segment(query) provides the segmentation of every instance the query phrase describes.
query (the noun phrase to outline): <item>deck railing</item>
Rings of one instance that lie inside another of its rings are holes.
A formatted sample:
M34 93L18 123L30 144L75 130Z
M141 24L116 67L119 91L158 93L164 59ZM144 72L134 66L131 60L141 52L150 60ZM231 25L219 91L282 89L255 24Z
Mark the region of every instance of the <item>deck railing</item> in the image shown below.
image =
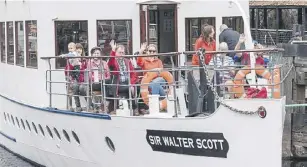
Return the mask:
M159 56L166 56L171 58L172 62L172 68L157 69L149 70L142 70L136 67L134 71L128 72L129 77L132 72L136 73L140 82L144 76L141 75L145 72L149 73L150 72L162 73L164 71L171 73L173 77L173 82L168 83L164 90L169 90L172 94L166 93L166 97L168 106L167 110L173 110L175 116L187 111L183 111L186 106L181 103L189 103L189 96L194 96L188 91L191 91L189 85L188 77L191 73L196 80L196 83L201 85L200 73L204 72L207 74L206 79L206 87L208 93L210 83L213 83L214 91L217 91L219 96L223 100L230 97L233 98L239 98L232 95L235 94L244 94L247 92L232 92L226 89L231 89L235 87L256 87L260 88L264 87L271 92L268 93L268 98L274 98L274 89L277 85L282 85L285 76L281 76L282 71L285 66L282 61L282 49L275 48L271 49L261 49L230 51L207 51L204 53L201 51L194 51L178 52L162 53L150 55L131 55L121 56L124 58L129 58ZM103 106L104 111L106 111L106 101L114 100L116 101L121 100L121 97L106 95L107 90L117 86L113 83L106 83L102 74L102 82L98 82L101 86L101 92L94 92L92 88L93 81L87 79L83 82L78 84L85 86L87 91L85 95L72 94L69 86L73 83L69 80L65 82L65 79L57 81L52 80L53 73L60 72L64 74L64 69L53 69L49 60L60 58L58 57L43 57L43 59L49 62L49 69L46 70L46 90L50 97L49 107L53 107L52 100L52 96L67 96L67 101L71 98L77 96L89 99L101 99L100 101L94 100L94 105L99 106ZM216 55L217 54L221 54L234 53L248 53L252 52L257 53L262 52L269 61L269 63L263 66L257 66L253 69L248 66L250 65L241 65L219 66L213 62L214 65L196 66L186 62L184 66L176 66L172 58L183 54L188 55L197 53L201 55L210 54ZM260 76L258 76L258 83L246 83L245 80L241 83L236 82L234 75L238 75L238 71L244 70L264 70L270 73L270 78L265 78L271 82L260 82ZM133 115L132 104L132 100L138 107L143 102L139 102L142 100L140 93L143 90L139 87L150 84L138 82L134 84L121 85L129 88L129 97L124 98L131 103L129 103L130 115ZM52 84L61 84L64 86L68 86L66 92L56 93L52 88ZM66 57L67 59L76 58L81 58L87 61L94 58L100 59L109 58L109 56L89 57L79 57ZM226 74L224 74L231 70L236 73L230 78L225 78ZM88 74L96 70L89 67L83 73ZM279 81L275 82L274 73L279 73ZM86 111L90 111L89 100L87 100ZM131 90L133 86L135 90L135 95L133 98ZM234 83L233 84L225 83L225 79ZM117 104L114 102L114 110L117 110ZM79 71L77 70L68 70L69 73ZM218 106L219 101L215 101L215 106ZM69 104L67 103L66 109L69 109ZM103 68L100 68L102 73L104 73ZM113 72L121 72L119 71L110 71ZM240 98L244 98L244 96L240 96ZM128 81L130 82L130 76ZM149 100L153 100L150 97Z

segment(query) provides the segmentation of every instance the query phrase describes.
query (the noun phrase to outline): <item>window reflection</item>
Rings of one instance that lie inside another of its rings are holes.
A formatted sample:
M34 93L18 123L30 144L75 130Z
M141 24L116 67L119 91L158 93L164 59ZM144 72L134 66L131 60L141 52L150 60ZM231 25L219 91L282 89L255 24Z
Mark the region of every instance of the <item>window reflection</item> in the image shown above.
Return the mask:
M26 63L27 67L37 67L37 21L26 21L26 51L27 49L26 56Z
M189 51L193 51L194 49L194 45L197 39L200 37L201 33L201 29L202 25L206 24L211 25L214 27L215 27L215 18L213 17L208 17L206 18L187 18L186 21L186 50ZM192 55L187 55L189 61L192 57ZM216 30L215 31L216 33ZM214 37L215 39L215 36Z
M239 32L240 33L244 33L244 24L243 19L240 15L239 17L223 17L222 22L222 23L227 25L228 27L233 29L234 30Z
M56 44L56 56L58 56L62 54L68 53L68 44L71 42L77 43L81 43L84 47L85 55L88 55L88 25L87 21L57 21L55 22L55 26L56 34L55 32ZM66 66L66 60L64 59L57 59L56 63L56 67L58 68L62 68Z
M7 46L8 44L7 53L7 63L12 64L14 64L14 33L13 22L7 22Z
M22 66L24 66L24 49L25 51L24 46L24 25L23 21L19 21L15 22L15 33L16 41L15 39L16 45L16 64Z
M6 48L5 41L6 37L5 30L5 22L0 22L0 50L1 62L6 62L6 57L5 46Z
M125 46L126 48L126 54L130 55L133 54L132 51L132 21L130 20L118 20L114 21L108 20L102 20L97 22L97 34L98 38L97 45L101 47L102 48L105 55L109 55L111 51L111 47L109 44L112 39L116 41L117 44L121 44Z

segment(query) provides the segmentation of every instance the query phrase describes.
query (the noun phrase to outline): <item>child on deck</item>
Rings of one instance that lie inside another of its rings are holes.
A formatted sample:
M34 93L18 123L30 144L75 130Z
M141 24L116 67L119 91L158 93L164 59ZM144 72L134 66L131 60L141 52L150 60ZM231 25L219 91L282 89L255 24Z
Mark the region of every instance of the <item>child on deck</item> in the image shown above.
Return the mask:
M75 58L73 59L68 59L67 64L65 68L65 73L66 77L71 77L72 80L77 80L79 77L80 72L79 72L81 64L81 59L79 58ZM72 42L68 44L68 48L69 52L68 54L63 54L59 56L63 57L69 57L80 56L76 50L76 44ZM67 74L66 70L68 70L68 72L70 75Z

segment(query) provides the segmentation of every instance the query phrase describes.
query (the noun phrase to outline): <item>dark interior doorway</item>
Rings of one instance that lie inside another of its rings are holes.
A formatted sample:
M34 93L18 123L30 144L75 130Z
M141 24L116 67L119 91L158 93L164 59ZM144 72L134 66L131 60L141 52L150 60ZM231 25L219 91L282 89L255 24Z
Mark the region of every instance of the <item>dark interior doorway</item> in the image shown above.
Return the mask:
M148 42L148 44L156 44L158 48L158 53L175 52L177 51L177 4L162 4L156 5L140 5L140 24L141 42ZM160 56L160 58L166 66L171 64L170 58L166 57ZM177 56L174 56L174 61L177 65Z

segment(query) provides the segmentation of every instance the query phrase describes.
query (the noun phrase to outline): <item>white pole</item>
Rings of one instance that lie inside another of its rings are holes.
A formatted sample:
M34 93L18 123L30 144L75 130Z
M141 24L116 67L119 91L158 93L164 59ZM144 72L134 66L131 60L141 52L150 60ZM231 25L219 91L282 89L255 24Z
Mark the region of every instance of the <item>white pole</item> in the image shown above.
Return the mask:
M249 18L247 14L244 11L241 5L238 1L239 0L230 0L230 3L234 3L239 9L242 15L244 26L244 31L246 39L245 45L246 47L246 49L254 49L252 41L251 31L249 22ZM254 52L250 52L250 61L251 67L252 69L255 68L255 57ZM252 76L251 82L253 82L249 84L256 84L256 75L255 71L256 70L251 70L251 78ZM257 87L255 86L250 86L253 87Z

